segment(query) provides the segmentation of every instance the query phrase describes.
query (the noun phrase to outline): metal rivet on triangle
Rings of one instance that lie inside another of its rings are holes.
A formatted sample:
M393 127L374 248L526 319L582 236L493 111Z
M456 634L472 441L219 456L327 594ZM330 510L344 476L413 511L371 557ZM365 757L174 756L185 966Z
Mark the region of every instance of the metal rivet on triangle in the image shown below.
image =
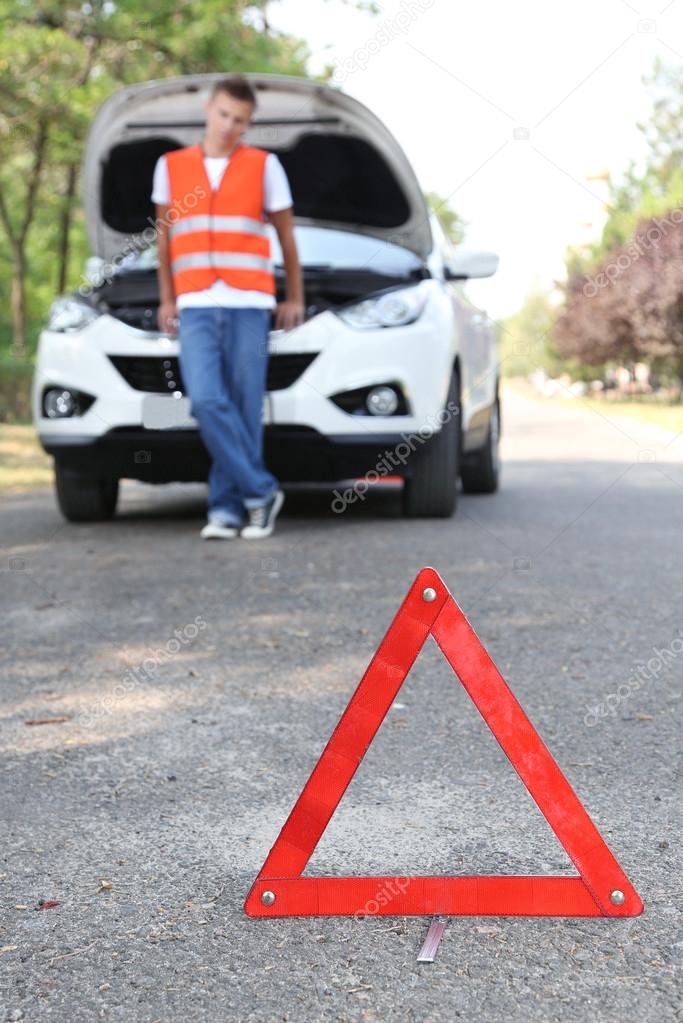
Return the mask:
M261 902L265 905L272 905L276 900L275 894L271 891L264 891L261 896Z
M434 588L429 587L424 589L422 595L423 599L427 602L433 602L436 598L437 594Z
M610 901L615 905L621 905L624 903L625 899L624 893L620 890L613 890L610 895Z

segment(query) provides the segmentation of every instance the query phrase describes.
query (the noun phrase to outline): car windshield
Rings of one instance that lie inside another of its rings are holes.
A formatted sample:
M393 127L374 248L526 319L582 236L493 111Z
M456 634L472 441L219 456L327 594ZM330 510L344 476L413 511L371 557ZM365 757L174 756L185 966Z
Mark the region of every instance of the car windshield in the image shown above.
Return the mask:
M405 276L422 266L420 258L414 253L399 245L366 235L353 232L305 225L295 225L294 231L300 262L304 269L325 271L354 270L363 269L389 275ZM123 273L155 269L158 265L157 244L153 243L146 249L130 253L118 261L118 272ZM276 268L283 265L282 253L275 228L268 224L272 258Z

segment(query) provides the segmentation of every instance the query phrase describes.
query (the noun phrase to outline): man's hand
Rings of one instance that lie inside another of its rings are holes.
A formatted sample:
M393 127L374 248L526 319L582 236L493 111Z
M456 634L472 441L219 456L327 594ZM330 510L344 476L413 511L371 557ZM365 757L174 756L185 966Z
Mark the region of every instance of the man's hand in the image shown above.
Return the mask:
M304 322L304 306L303 302L291 300L287 300L276 304L275 322L274 329L290 330Z
M175 301L169 301L160 303L157 316L159 329L162 333L166 333L173 336L177 333L177 309Z
M267 214L268 218L276 229L284 262L286 281L286 300L277 304L274 329L290 330L303 323L305 312L305 297L302 276L294 234L293 206Z

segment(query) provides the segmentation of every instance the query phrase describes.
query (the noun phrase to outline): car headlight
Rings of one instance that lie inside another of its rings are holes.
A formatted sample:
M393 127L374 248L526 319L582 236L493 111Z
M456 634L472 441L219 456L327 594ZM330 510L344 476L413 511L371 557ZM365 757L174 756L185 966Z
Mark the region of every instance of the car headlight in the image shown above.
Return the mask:
M47 329L60 332L76 331L81 329L100 315L93 307L75 297L69 296L63 296L56 299L52 304L48 314Z
M427 299L427 291L424 287L420 284L383 293L376 296L367 298L353 305L338 311L337 315L352 327L359 329L399 326L414 322L421 314Z

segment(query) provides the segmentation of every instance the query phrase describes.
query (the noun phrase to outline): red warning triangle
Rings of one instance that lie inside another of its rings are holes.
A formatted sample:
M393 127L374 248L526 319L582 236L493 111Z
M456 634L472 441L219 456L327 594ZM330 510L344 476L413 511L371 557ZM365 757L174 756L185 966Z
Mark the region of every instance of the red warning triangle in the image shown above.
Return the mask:
M437 572L428 566L419 572L377 650L275 842L244 904L245 913L257 917L337 915L483 915L632 917L640 914L645 907L560 769ZM578 876L509 876L301 877L304 869L417 656L431 633L578 871Z

